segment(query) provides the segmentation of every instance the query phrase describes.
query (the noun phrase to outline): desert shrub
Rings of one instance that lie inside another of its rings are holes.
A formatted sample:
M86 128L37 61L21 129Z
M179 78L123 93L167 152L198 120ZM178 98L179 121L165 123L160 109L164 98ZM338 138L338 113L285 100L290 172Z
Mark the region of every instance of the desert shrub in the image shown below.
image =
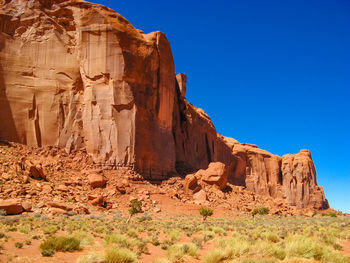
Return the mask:
M54 255L55 251L51 249L44 249L46 250L42 250L41 253L43 257L50 257Z
M240 262L245 263L278 263L279 261L275 259L271 258L260 258L256 259L248 258L250 259L245 259Z
M203 221L205 221L207 218L208 217L213 215L213 210L210 208L201 207L199 210L200 215L203 217Z
M167 234L171 241L174 242L178 241L181 237L181 233L179 229L171 229Z
M204 259L204 262L207 263L218 263L223 261L230 258L228 256L226 250L222 248L218 248L209 252Z
M21 242L16 242L15 245L16 248L22 248L23 247L23 243Z
M134 247L135 246L137 250L137 255L140 256L142 254L149 254L149 250L147 244L148 243L142 240L136 239L135 238L135 243Z
M76 263L104 263L105 261L105 256L97 253L92 253L87 255L81 256L78 258Z
M29 238L36 240L39 240L41 237L38 235L33 235Z
M24 243L27 245L31 245L32 243L32 241L30 240L26 240Z
M130 216L129 217L127 221L128 224L129 222L130 221L132 216L136 214L141 212L142 210L142 202L138 200L132 200L130 203L130 209L128 211Z
M198 257L197 251L198 249L196 245L192 243L184 243L180 244L176 244L171 246L167 249L167 255L171 262L178 262L182 261L185 255L188 255L195 258Z
M137 258L136 254L129 250L125 248L111 248L107 250L105 257L105 263L132 263L137 262Z
M210 230L214 232L215 234L224 235L226 234L225 230L221 227L217 226L213 226Z
M51 250L49 249L56 251L69 252L73 251L80 250L80 242L77 238L71 237L62 237L64 236L54 237L55 236L47 238L44 242L41 243L40 248L43 250Z
M135 238L139 237L138 236L137 233L135 229L129 229L126 234L130 237Z
M155 263L171 263L171 261L169 259L165 258L154 258L152 262Z
M228 260L242 257L243 255L248 253L250 250L251 244L247 241L241 238L231 237L233 238L222 238L217 241L217 248L216 248L208 253L204 260L205 263L216 263L220 262L224 260Z
M42 229L44 234L49 235L55 234L59 229L59 227L55 225L47 225L49 226L44 226Z
M107 235L104 239L107 245L114 244L120 247L127 248L131 248L132 246L132 242L126 237L120 234L114 233Z
M286 258L286 252L284 248L278 244L274 244L269 242L262 241L253 245L250 249L253 253L262 256L260 257L266 256L264 257L272 258L272 257L276 259L283 260Z
M201 231L200 236L204 242L206 242L214 238L215 236L215 232L207 230L208 231Z
M253 209L252 214L253 216L258 215L267 215L269 212L269 208L265 207L260 207L262 208L257 208Z
M192 239L191 242L195 244L198 248L202 248L203 246L203 239L196 237Z
M158 237L159 236L153 235L149 240L150 243L155 246L159 246L161 242L160 241Z
M328 215L331 217L337 217L337 214L333 212L332 212Z
M305 258L310 259L321 260L323 255L324 249L321 244L320 244L309 238L308 238L301 236L292 236L287 239L286 246L286 250L289 258L296 257Z
M266 235L266 239L270 242L275 243L279 242L279 238L277 234L273 233L267 233Z
M80 242L81 247L85 247L93 244L94 242L94 238L87 233L88 232L83 231L80 231L73 233L72 237L73 237L79 240Z
M167 248L171 246L175 243L169 240L164 240L161 244L161 249L165 250L169 249Z

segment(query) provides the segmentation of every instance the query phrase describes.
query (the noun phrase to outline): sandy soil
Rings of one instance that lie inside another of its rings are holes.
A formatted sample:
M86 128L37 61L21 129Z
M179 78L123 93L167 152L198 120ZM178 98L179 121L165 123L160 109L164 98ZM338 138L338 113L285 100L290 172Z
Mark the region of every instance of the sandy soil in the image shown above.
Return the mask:
M350 256L350 241L346 241L348 242L343 243L343 250L346 255Z

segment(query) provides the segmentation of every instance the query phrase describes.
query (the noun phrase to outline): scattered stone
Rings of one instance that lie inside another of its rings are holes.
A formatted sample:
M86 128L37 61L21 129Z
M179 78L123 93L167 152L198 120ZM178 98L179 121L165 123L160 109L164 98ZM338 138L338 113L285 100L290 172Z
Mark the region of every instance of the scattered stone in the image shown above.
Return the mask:
M161 211L162 210L158 207L156 207L152 210L156 213L160 213Z
M24 210L24 211L28 212L32 211L32 204L30 202L24 201L23 203L22 201L22 206Z
M29 181L29 176L25 175L21 178L23 179L23 183L27 184Z
M69 216L73 216L77 215L77 212L73 211L68 211L67 214Z
M40 191L44 194L51 194L52 192L52 187L49 185L45 185L42 187L42 191Z
M96 188L100 187L104 187L106 183L106 180L102 174L93 173L88 176L89 184L90 182L91 187Z
M95 206L103 206L104 204L104 197L102 196L100 196L96 198L91 201L91 204Z
M53 208L58 208L66 211L70 211L74 209L69 205L64 203L58 202L47 202L47 205Z
M7 215L13 215L20 214L23 212L23 208L21 203L19 200L15 199L10 199L6 200L0 200L0 209L6 211Z
M41 179L46 180L46 176L43 170L42 165L43 164L34 164L28 161L26 163L29 168L29 176L35 179Z
M203 189L198 192L194 194L193 195L193 199L199 201L207 201L207 195L206 193Z
M68 212L65 210L60 208L52 207L51 206L50 210L53 215L60 214L65 214Z

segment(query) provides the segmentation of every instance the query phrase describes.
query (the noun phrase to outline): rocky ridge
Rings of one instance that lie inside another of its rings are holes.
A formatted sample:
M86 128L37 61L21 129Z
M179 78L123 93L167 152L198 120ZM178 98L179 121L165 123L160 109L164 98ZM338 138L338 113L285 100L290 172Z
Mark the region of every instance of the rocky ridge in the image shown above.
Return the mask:
M79 0L11 0L1 1L0 18L0 122L0 139L44 149L65 150L67 155L85 151L89 154L76 155L74 161L81 162L80 157L89 160L89 166L98 168L99 172L86 171L73 174L74 183L63 184L65 176L59 173L50 178L41 178L45 171L66 165L56 158L50 165L30 163L18 156L22 171L29 172L22 177L61 182L61 190L83 187L81 181L93 181L92 192L101 190L113 184L113 191L128 193L129 178L122 184L120 179L125 175L151 181L168 181L177 176L185 177L185 187L173 185L174 196L210 202L217 195L226 196L225 189L244 189L264 200L277 200L278 203L299 209L327 209L328 205L322 187L317 185L315 168L309 151L303 150L297 154L280 157L249 144L244 144L218 134L209 116L202 110L195 107L186 100L186 74L176 74L170 45L164 33L156 32L146 34L136 29L123 17L109 8ZM101 194L86 196L77 202L90 201L99 206L109 206ZM188 178L196 178L201 189L190 194L186 185ZM220 183L211 185L202 178L204 173L209 179L218 176ZM224 171L221 175L210 174L212 166L220 166ZM51 185L51 198L57 195L54 190ZM11 196L10 192L2 193L4 198Z
M137 199L143 202L142 208L144 212L152 213L192 211L196 214L200 206L212 207L217 215L225 216L229 212L237 213L242 212L250 213L253 209L267 206L272 214L296 215L303 214L309 216L313 216L313 209L309 207L301 209L287 204L286 200L252 192L241 186L233 185L225 181L228 171L223 163L212 163L208 169L199 171L194 175L204 180L197 180L197 186L200 185L199 189L194 189L188 182L191 176L185 178L175 177L157 182L150 182L146 180L139 174L129 169L108 170L100 169L99 165L94 164L92 157L84 151L75 151L68 153L62 148L49 146L41 148L27 146L15 143L1 143L0 145L0 211L5 210L8 214L29 213L33 212L39 215L52 215L63 214L72 216L78 214L93 214L99 211L108 212L127 211L131 199ZM33 172L33 167L39 167L44 177L38 177ZM221 191L220 186L225 188ZM190 188L192 192L188 192Z

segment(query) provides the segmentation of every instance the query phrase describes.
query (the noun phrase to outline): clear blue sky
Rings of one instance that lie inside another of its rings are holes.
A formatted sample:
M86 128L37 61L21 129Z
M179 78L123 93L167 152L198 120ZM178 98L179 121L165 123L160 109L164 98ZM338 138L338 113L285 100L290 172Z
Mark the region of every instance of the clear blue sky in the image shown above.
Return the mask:
M188 91L186 97L195 105L204 109L211 117L219 133L235 138L241 142L249 142L278 155L297 152L301 149L307 148L311 150L318 174L318 183L324 186L327 198L333 208L350 213L350 36L350 0L271 0L171 1L120 1L92 0L95 2L109 6L129 20L136 28L141 29L146 33L159 30L166 33L172 47L177 73L186 73L188 77Z

